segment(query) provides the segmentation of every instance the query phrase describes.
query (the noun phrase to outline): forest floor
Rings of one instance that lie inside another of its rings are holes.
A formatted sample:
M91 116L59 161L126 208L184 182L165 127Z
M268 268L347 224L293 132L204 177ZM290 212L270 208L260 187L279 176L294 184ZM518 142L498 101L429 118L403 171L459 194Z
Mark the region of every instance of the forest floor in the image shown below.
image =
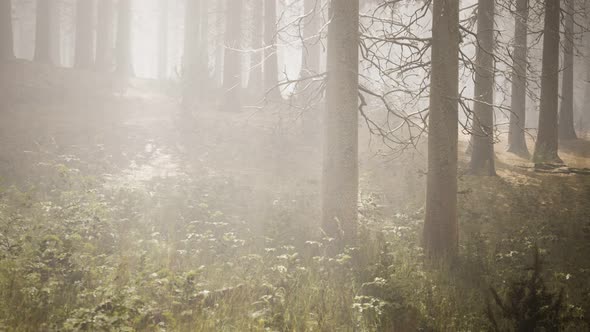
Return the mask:
M529 161L506 152L502 142L496 147L498 177L472 177L465 173L466 155L461 155L459 211L462 259L458 271L451 277L438 274L423 267L419 241L424 202L425 158L423 147L392 159L375 154L381 147L361 134L361 216L363 245L330 258L324 251L329 242L317 227L321 157L317 127L301 125L301 120L278 105L247 108L237 113L219 112L212 102L186 112L172 86L140 79L125 80L107 75L16 62L0 67L0 300L0 330L92 330L105 329L234 331L255 330L387 330L396 327L402 330L478 330L491 324L485 313L489 287L503 290L530 265L532 248L538 246L543 251L548 289L557 294L561 288L567 291L560 317L576 331L590 320L590 175L535 172ZM569 167L590 168L590 138L560 143L560 156Z

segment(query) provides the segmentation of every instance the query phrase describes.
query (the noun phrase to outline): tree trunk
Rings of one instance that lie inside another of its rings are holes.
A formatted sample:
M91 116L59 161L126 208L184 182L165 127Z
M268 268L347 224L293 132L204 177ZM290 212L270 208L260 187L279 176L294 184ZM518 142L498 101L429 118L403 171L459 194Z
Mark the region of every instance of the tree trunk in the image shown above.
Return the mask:
M200 29L199 52L199 70L201 81L204 87L208 87L207 83L209 79L209 27L208 29L209 21L209 11L208 0L201 0L201 7L200 12L201 16L200 21Z
M14 58L14 41L12 25L12 7L11 0L0 0L0 61L2 61Z
M460 33L459 28L459 0L434 0L433 5L432 52L432 68L431 77L428 146L428 167L425 221L423 233L423 242L426 255L431 258L444 259L451 259L456 256L458 249L457 192L458 127L458 58Z
M37 0L36 17L35 42L34 61L42 63L51 63L51 50L50 46L51 36L51 8L49 0Z
M584 104L585 106L582 110L580 125L587 133L590 128L590 62L590 0L586 0L585 3L586 25L586 29L584 33L585 53L585 68L586 74L585 87L585 91Z
M184 86L183 99L183 106L187 108L191 107L195 99L195 96L199 89L198 83L199 67L200 30L200 22L201 16L200 12L201 6L200 4L202 0L186 0L185 17L184 44L183 67L183 82Z
M359 35L359 0L339 0L330 2L331 20L328 27L328 42L326 100L326 108L324 122L324 130L325 136L323 152L322 197L322 215L323 229L329 236L337 239L342 244L352 244L356 237L358 193L358 73L359 57L358 53Z
M96 65L98 69L108 71L111 69L113 61L113 29L114 9L113 0L100 0L98 4L98 22L97 35L96 58Z
M158 41L158 78L161 80L166 80L168 77L168 11L168 0L159 0L159 11L160 9L159 18Z
M57 66L61 66L61 16L62 0L50 0L50 26L50 55L52 63Z
M94 60L94 41L93 2L88 0L78 0L76 6L76 23L75 46L75 68L89 68L93 66Z
M264 7L264 0L253 0L252 10L253 12L253 21L252 44L253 51L250 64L250 74L248 84L248 90L255 95L259 93L263 87L262 66L263 60L262 55L262 51L264 40L264 24L263 26L264 19L263 15Z
M131 0L119 0L116 46L116 73L126 76L132 76L134 72L133 69L131 57Z
M223 83L222 91L223 89L222 99L220 104L221 110L235 112L239 111L241 106L240 98L241 82L241 55L239 49L241 45L241 22L242 0L227 0L226 5L227 10L225 38L224 64Z
M264 25L264 34L265 50L264 55L265 59L264 64L264 87L266 92L270 93L269 97L276 99L280 98L280 92L278 88L278 71L277 40L277 28L276 5L276 0L264 0L265 2L264 8L265 12Z
M529 152L526 143L525 131L526 123L526 100L527 78L528 42L527 33L528 11L528 0L518 0L515 16L515 29L513 62L511 107L509 133L508 138L508 151L524 157L529 157Z
M475 71L475 83L474 90L475 94L474 103L474 115L472 133L472 153L470 167L471 173L477 175L487 175L492 176L496 175L495 169L494 154L494 80L495 62L493 57L494 47L494 1L486 0L479 0L478 6L477 23L477 41L478 45L477 49Z
M538 132L533 159L534 163L560 163L562 162L558 155L558 107L559 65L560 39L560 0L545 0L545 6L544 33L541 88L540 107Z
M304 0L304 15L306 16L303 22L303 33L302 56L302 68L301 72L302 77L318 74L320 70L320 43L318 35L319 34L320 26L321 5L320 0Z
M575 8L573 0L566 0L565 27L565 33L563 67L562 91L561 110L559 114L559 127L558 131L560 139L567 140L575 139L577 138L574 126L574 107L573 103L574 99L574 10Z
M214 77L217 88L221 86L223 81L223 73L224 51L224 41L225 19L225 1L219 0L216 3L216 20L215 25L216 29L215 48L215 61L214 68L215 72Z

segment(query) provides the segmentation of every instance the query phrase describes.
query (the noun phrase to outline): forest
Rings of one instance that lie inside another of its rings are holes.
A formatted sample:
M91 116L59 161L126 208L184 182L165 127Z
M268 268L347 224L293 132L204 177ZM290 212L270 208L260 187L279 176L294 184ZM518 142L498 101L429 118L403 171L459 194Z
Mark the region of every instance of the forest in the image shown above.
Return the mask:
M275 331L372 331L395 332L418 331L590 331L590 0L0 0L0 331Z

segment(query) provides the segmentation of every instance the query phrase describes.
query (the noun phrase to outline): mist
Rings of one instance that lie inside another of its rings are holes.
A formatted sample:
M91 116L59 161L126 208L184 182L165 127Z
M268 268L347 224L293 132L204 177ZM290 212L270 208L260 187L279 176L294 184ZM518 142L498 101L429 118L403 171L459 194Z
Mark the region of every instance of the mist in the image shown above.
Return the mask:
M0 331L582 331L590 329L590 11L588 1L565 0L0 0Z

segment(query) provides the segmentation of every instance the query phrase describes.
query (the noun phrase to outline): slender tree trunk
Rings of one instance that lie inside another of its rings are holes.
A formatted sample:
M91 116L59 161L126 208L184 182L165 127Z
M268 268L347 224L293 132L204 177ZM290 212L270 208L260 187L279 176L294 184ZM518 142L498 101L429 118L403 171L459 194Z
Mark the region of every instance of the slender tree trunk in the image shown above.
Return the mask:
M94 27L93 18L93 5L92 1L86 0L78 0L76 6L76 23L75 46L75 68L89 68L93 66L94 58L94 36L93 25Z
M304 39L302 47L302 76L308 76L320 73L320 42L318 36L320 28L320 18L321 14L320 10L321 0L304 0L304 15L307 15L303 21L303 39Z
M251 56L250 69L250 74L248 84L248 90L255 95L259 93L263 87L262 58L262 49L264 41L264 24L263 26L264 19L263 15L264 7L264 0L252 0L253 4L252 6L253 16L252 48L255 49Z
M264 54L265 58L264 65L264 87L266 91L270 93L269 97L278 99L280 96L280 92L278 89L278 67L277 42L277 28L276 5L276 0L265 0L264 10L265 8L264 29L265 50Z
M534 163L560 163L562 162L558 155L558 109L559 63L560 41L560 0L545 0L545 11L544 34L542 67L541 90L538 132L533 159Z
M62 0L47 0L51 2L50 3L50 26L50 51L52 63L57 66L61 66L61 16Z
M216 28L215 31L217 36L215 39L215 80L217 87L221 87L223 80L223 73L224 51L224 47L225 15L225 1L220 0L216 2L216 20L215 24Z
M37 0L36 16L35 43L34 61L42 63L51 63L51 49L50 45L51 39L51 4L49 0Z
M199 69L201 80L202 86L208 86L207 83L209 79L209 26L209 9L208 0L201 0L201 7L200 12L201 16L200 21L200 29L199 52Z
M159 0L159 7L160 13L159 18L158 41L158 77L162 80L166 80L168 76L168 14L168 0Z
M459 29L459 0L434 0L433 5L432 54L432 64L430 98L430 105L428 145L428 165L425 221L423 235L424 246L427 256L433 258L446 258L451 259L456 256L458 249L457 192L458 127L458 59L460 34Z
M2 61L14 58L14 41L12 23L12 7L11 0L0 0L0 61Z
M477 25L478 29L477 36L478 48L477 46L475 81L474 92L475 90L474 115L472 133L472 153L470 167L471 174L492 176L496 175L494 157L494 92L494 75L495 67L493 55L494 49L494 8L495 2L490 0L479 0L478 6Z
M585 0L585 13L587 18L586 25L586 30L584 34L585 52L585 68L586 74L584 103L585 107L583 108L581 118L580 125L587 133L590 129L590 105L590 85L590 0Z
M131 56L131 0L119 0L117 32L116 43L116 73L126 76L131 76L134 74Z
M100 0L98 4L98 20L97 35L96 58L96 65L98 69L107 71L111 70L113 62L113 55L114 43L113 39L114 7L113 0Z
M200 30L200 22L201 16L200 12L202 0L186 0L185 17L184 44L183 67L183 79L184 83L183 104L185 108L191 107L200 88L198 83L199 77L199 56L201 39Z
M359 58L358 54L359 34L359 0L339 0L330 2L331 20L328 29L328 42L326 100L326 108L324 122L324 153L322 183L322 219L324 231L330 236L339 240L343 244L353 243L356 237L358 190L358 70Z
M227 0L226 6L227 10L225 38L224 67L223 82L223 92L222 99L220 104L221 110L235 112L239 111L241 106L240 98L241 86L241 55L239 51L241 44L241 13L243 4L241 0Z
M574 107L573 103L574 99L574 12L575 8L573 0L566 0L565 27L565 32L563 68L562 91L561 110L559 114L559 138L565 140L569 140L577 138L574 126Z
M529 153L526 143L525 131L526 121L526 102L528 50L527 25L528 19L528 0L518 0L515 16L515 28L513 64L512 81L512 89L510 122L508 140L508 151L518 155L528 157Z

